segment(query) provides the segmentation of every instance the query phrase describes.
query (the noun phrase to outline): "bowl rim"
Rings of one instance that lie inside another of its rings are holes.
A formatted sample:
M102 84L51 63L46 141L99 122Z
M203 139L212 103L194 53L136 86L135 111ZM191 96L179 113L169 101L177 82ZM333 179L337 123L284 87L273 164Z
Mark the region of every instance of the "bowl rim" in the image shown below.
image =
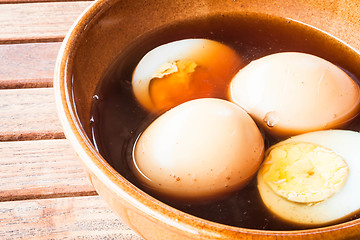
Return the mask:
M81 14L73 24L67 33L62 43L57 57L54 74L54 89L55 101L58 115L66 137L84 165L99 179L131 205L155 219L173 227L192 234L202 234L201 237L219 237L219 234L230 237L236 234L263 235L278 237L317 234L334 232L343 229L355 227L360 225L360 218L355 220L350 221L325 227L315 228L303 230L294 230L286 231L249 229L227 225L200 218L181 211L166 204L142 191L123 177L116 171L106 161L97 151L87 136L76 113L76 107L73 98L72 92L68 92L68 87L71 86L71 81L66 81L70 78L67 75L69 61L69 57L75 52L80 37L90 21L91 21L99 14L103 13L120 0L98 0L91 3Z

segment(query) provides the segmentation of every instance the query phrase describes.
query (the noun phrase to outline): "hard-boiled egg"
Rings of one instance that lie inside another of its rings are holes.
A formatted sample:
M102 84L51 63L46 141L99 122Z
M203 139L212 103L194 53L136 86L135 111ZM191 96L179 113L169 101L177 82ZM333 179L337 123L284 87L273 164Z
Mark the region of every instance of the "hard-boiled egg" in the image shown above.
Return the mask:
M229 96L230 100L242 107L260 124L272 134L281 137L299 134L310 131L329 129L343 126L358 114L360 107L360 90L358 84L342 70L333 64L323 59L313 55L295 52L284 52L266 56L252 62L238 72L232 81L229 90Z
M211 199L219 197L244 187L250 180L258 169L262 160L264 149L264 144L262 136L255 123L243 109L228 101L211 98L205 98L186 102L168 111L155 120L140 136L135 146L133 157L134 172L137 177L147 188L156 193L176 199L189 200L196 200Z
M226 98L227 87L232 78L239 69L241 64L241 60L237 53L229 47L216 41L204 39L186 39L165 44L155 48L146 54L137 65L133 73L132 83L133 91L138 101L147 109L153 112L157 112L166 110L179 104L192 99L207 97L213 97Z
M360 163L359 159L360 153L360 133L346 130L324 130L322 131L312 132L292 137L275 145L268 149L265 155L265 160L257 174L258 188L262 199L267 208L276 215L284 219L294 223L310 225L322 225L335 222L358 212L360 208L360 193L359 189L360 177Z

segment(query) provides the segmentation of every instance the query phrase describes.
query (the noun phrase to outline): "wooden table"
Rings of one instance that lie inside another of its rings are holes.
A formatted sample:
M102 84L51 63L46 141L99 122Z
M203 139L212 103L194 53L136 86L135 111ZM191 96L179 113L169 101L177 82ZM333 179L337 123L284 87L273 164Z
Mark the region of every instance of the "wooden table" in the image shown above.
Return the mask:
M141 239L124 224L97 194L87 178L69 143L65 138L57 116L52 86L52 79L56 57L62 41L67 31L78 16L91 2L87 1L29 0L0 0L0 239Z

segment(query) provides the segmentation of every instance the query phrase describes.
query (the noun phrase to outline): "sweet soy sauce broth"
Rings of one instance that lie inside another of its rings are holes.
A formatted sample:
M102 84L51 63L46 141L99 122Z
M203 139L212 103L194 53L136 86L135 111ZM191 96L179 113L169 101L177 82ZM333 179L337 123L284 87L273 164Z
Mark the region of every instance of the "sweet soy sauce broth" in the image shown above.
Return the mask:
M287 51L296 51L313 54L328 60L342 68L355 79L360 75L359 69L360 57L356 52L339 41L320 31L300 23L286 19L254 14L255 15L218 15L200 19L194 19L162 28L147 34L140 39L136 40L118 56L117 60L110 66L94 96L93 101L91 124L94 144L100 153L116 170L137 187L146 191L136 179L132 173L129 164L132 160L132 152L135 140L139 135L157 116L151 115L138 104L132 93L131 84L132 73L136 65L147 52L162 44L177 40L189 38L205 38L218 41L231 47L238 52L246 64L251 61L270 54ZM216 202L191 203L177 202L152 194L156 198L180 210L205 219L233 226L255 229L282 230L307 229L311 226L298 226L281 220L269 212L261 201L255 179L245 188L229 196L225 196ZM357 117L347 128L360 131L360 121ZM276 143L277 139L272 139L264 134L266 146ZM345 221L359 217L355 215L342 220Z

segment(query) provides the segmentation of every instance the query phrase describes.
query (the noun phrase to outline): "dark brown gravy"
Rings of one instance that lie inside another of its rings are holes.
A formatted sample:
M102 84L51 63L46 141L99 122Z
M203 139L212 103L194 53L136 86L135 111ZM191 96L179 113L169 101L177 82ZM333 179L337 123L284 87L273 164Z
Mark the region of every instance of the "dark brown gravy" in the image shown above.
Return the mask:
M296 51L314 54L330 61L339 66L355 79L360 78L360 56L354 50L332 37L320 31L300 23L286 19L253 14L255 15L220 15L178 23L144 35L141 39L135 40L133 44L122 52L104 77L94 96L92 118L93 142L100 153L116 170L136 186L143 189L133 175L129 167L129 163L134 142L137 137L155 117L147 113L135 100L131 88L131 75L136 65L145 54L155 47L171 41L188 38L208 38L224 43L236 50L245 59L246 64L253 60L272 53L288 51ZM283 230L306 229L310 226L297 226L281 220L269 212L261 202L254 179L245 189L215 202L198 204L184 203L178 203L156 196L162 201L183 211L202 218L229 225L254 229ZM347 128L360 131L360 118L358 117ZM265 136L267 146L277 141ZM356 218L360 216L353 216L343 221Z

